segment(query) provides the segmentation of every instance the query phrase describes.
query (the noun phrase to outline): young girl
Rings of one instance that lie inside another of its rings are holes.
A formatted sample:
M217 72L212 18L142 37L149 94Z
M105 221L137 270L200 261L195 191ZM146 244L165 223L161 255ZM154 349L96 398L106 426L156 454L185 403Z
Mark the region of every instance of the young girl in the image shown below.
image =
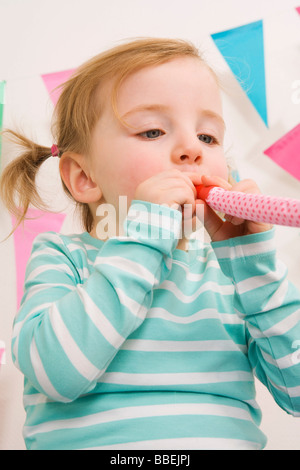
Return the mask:
M259 428L261 413L255 400L254 373L268 388L279 405L289 413L300 415L300 368L293 345L300 336L300 293L286 280L286 268L276 260L272 226L238 219L222 219L196 196L195 186L201 182L248 192L259 191L254 182L245 180L231 186L223 148L224 126L219 86L215 75L191 44L180 40L139 39L101 54L82 66L65 85L56 108L55 137L52 155L60 158L60 172L65 189L80 206L85 233L68 236L50 232L36 238L28 265L22 305L15 321L12 344L13 361L25 376L24 403L27 415L23 434L28 449L262 449L267 440ZM18 212L14 197L18 191L21 221L30 202L40 202L33 182L38 168L51 154L51 149L37 145L18 135L27 150L3 170L2 196L10 210ZM189 207L191 218L200 214L212 242L205 243L191 237L190 244L182 235L182 209ZM107 240L101 239L97 215L103 204L114 209L116 230ZM126 197L126 216L123 226L119 221L121 197Z

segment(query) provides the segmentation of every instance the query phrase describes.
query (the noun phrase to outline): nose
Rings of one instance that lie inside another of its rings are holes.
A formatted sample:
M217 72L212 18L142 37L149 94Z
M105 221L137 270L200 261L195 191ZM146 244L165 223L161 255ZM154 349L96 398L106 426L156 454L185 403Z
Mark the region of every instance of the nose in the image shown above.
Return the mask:
M200 143L198 139L193 136L191 139L180 140L173 148L172 157L172 161L177 164L200 164L202 159L202 151Z
M186 162L196 163L200 161L202 156L198 155L193 156L192 153L193 152L187 152L187 153L180 155L180 161L183 162L188 163Z

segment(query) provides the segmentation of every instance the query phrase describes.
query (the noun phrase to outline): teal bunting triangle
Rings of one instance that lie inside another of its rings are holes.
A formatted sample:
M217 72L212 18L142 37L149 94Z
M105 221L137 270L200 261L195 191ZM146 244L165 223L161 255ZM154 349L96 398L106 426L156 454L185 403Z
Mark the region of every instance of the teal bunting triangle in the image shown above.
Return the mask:
M243 25L243 26L211 35L216 45L226 61L231 70L268 128L267 104L266 95L264 48L264 41L263 20Z

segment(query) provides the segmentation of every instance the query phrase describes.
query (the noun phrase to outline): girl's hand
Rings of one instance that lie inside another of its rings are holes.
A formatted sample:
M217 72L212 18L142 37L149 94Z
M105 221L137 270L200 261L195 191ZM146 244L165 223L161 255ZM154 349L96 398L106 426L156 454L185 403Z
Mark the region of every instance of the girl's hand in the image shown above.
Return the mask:
M225 222L202 200L197 199L196 202L197 205L201 204L203 207L203 215L201 216L201 220L210 236L212 241L219 241L243 235L246 235L266 231L271 229L272 225L262 223L258 222L250 221L227 215L225 217ZM202 183L206 186L215 185L227 190L240 191L246 193L258 194L261 192L255 182L249 179L244 180L237 183L232 186L231 184L219 177L210 177L202 176Z
M195 186L196 185L201 183L201 176L195 173L189 172L182 172L176 169L160 172L139 184L134 195L134 199L139 200L146 201L157 204L165 204L172 208L177 209L185 204L191 204L193 213L195 210L195 201L197 194Z

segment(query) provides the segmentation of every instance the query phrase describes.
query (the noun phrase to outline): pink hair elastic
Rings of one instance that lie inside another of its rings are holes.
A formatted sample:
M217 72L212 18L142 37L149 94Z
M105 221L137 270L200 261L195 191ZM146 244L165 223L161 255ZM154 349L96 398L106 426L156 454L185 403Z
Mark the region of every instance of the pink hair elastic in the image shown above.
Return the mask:
M285 226L300 227L300 200L289 198L285 198L260 194L252 194L235 191L225 190L216 186L212 186L196 185L197 198L204 200L212 208L223 213L247 220Z
M57 145L55 144L53 144L51 148L51 151L52 157L58 157L59 155L59 150Z

